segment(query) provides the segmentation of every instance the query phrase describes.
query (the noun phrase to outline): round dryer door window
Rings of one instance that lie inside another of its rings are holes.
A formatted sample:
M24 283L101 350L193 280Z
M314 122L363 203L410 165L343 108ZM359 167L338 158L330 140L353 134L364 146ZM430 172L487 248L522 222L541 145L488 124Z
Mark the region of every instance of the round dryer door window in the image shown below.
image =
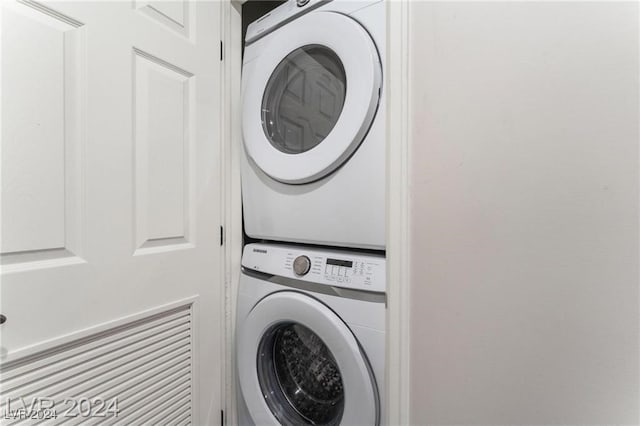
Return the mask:
M261 109L263 129L270 143L281 152L289 154L298 154L308 151L316 146L330 134L338 120L343 109L346 92L346 78L344 68L339 58L332 50L320 45L310 45L295 50L284 58L276 68L266 86Z
M334 312L318 300L301 293L290 291L282 291L267 296L255 306L241 324L238 333L238 368L240 387L248 410L255 424L266 425L307 425L369 424L374 425L379 423L379 405L377 387L366 356L349 328Z
M243 135L247 154L262 171L273 179L290 184L308 183L328 175L350 157L363 140L371 125L377 109L382 81L382 71L379 56L374 42L364 28L355 20L339 13L318 11L309 13L286 24L257 42L259 51L243 65Z

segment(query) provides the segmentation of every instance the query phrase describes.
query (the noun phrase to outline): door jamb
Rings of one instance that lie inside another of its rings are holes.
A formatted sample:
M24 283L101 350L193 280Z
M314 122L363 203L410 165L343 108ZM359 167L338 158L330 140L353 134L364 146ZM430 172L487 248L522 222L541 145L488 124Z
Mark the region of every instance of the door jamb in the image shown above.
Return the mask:
M224 183L222 210L224 233L224 298L224 345L221 349L223 361L220 366L223 370L224 383L221 384L223 394L224 424L233 425L238 424L237 417L235 369L235 311L240 274L243 237L240 174L240 155L242 147L241 124L241 62L242 42L241 38L242 18L242 5L245 0L225 0L222 6L222 71L223 103L222 156Z
M410 0L390 0L386 2L387 36L386 74L387 124L386 147L387 168L386 199L387 284L386 383L385 394L387 398L386 423L390 425L410 425L410 348L409 344L410 308L410 283L409 256L410 252L409 213L410 204L409 195L409 166L411 117L410 112L410 51L409 34Z

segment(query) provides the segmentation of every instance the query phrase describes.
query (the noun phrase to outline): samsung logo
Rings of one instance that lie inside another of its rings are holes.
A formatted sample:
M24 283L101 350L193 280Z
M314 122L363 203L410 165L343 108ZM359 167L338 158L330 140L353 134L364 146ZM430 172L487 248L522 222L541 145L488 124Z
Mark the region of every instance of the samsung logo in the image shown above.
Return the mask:
M253 248L253 252L262 253L266 254L268 252L266 251L268 250L264 249Z

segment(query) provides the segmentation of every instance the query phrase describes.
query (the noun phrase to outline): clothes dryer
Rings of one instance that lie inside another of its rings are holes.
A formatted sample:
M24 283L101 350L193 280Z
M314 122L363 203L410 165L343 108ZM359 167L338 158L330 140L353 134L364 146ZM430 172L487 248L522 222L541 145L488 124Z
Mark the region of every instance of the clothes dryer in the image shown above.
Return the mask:
M385 33L385 4L381 1L354 1L290 0L249 26L246 38L242 80L242 121L244 146L242 162L242 183L245 231L250 236L258 239L377 249L385 249L385 123L383 73Z

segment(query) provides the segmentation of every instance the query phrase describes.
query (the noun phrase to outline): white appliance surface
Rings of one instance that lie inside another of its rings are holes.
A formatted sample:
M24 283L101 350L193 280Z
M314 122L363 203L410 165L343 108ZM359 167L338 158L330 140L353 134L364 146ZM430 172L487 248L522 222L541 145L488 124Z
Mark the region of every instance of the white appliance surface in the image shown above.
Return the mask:
M245 231L251 237L259 239L375 249L385 249L385 114L382 64L385 56L385 7L383 1L310 1L301 7L291 0L249 26L243 63L243 130L242 183Z
M384 416L385 294L385 260L382 256L335 250L318 250L301 246L266 244L249 244L244 249L237 310L238 421L240 425L278 425L288 420L292 424L311 423L295 416L306 414L319 423L360 424L380 424ZM325 386L341 397L334 405L316 404L319 395L313 393L318 386ZM277 347L278 341L291 342L292 331L297 327L311 331L301 335L302 344ZM289 371L296 380L293 392L286 394ZM318 359L304 360L307 349L315 346ZM322 342L330 355L318 349L318 342ZM349 284L343 281L349 276L354 279ZM297 350L302 350L299 358L295 356ZM276 357L286 354L284 360ZM287 366L283 371L278 364ZM306 400L306 394L314 395Z

